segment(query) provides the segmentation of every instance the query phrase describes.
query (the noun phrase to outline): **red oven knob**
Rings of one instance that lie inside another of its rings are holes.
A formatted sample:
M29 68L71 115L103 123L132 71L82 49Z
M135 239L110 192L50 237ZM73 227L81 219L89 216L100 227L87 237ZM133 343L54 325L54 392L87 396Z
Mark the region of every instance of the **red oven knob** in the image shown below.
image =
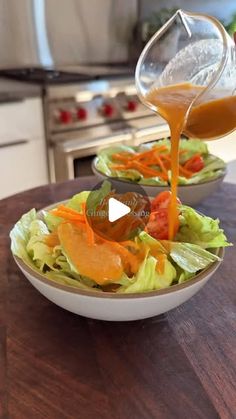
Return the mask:
M115 109L114 108L111 104L107 103L109 104L104 104L102 110L102 112L103 116L108 117L112 117L114 113Z
M59 119L60 123L64 124L68 124L68 123L72 122L72 115L70 111L66 110L60 110L59 117Z
M126 106L127 111L131 111L132 112L136 111L138 104L135 100L129 100L127 103L127 108Z
M81 108L77 108L77 119L81 121L84 120L86 120L88 115L87 109L85 108L79 107Z

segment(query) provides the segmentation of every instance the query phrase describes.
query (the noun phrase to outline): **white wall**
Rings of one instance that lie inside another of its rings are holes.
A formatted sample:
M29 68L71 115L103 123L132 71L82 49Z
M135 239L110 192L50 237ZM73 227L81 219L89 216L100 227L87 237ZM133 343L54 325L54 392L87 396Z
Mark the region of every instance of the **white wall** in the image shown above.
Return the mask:
M49 43L56 62L64 63L90 61L90 62L117 61L127 60L128 54L127 44L131 33L131 29L136 18L136 0L49 0L45 0Z
M34 27L32 7L32 0L0 0L0 67L13 67L18 65L25 66L29 66L37 62L37 56L36 41Z
M50 51L56 64L72 64L85 62L124 61L128 59L128 41L131 35L133 26L137 16L137 0L7 0L0 0L0 67L13 67L46 64L50 65ZM40 49L44 48L47 43L49 47L49 55L44 52L40 55ZM42 17L44 9L46 13L46 26ZM44 60L40 59L42 55L46 56Z
M73 64L88 61L94 62L111 61L126 61L129 53L128 43L137 14L137 0L0 0L0 67L40 65L39 53L39 44L36 39L43 38L43 32L48 39L48 43L56 64ZM142 16L148 16L152 11L167 7L182 7L183 9L209 13L221 19L230 17L236 9L236 0L141 0ZM45 31L40 20L38 24L38 38L36 27L35 16L40 5L45 6L46 14L46 24Z

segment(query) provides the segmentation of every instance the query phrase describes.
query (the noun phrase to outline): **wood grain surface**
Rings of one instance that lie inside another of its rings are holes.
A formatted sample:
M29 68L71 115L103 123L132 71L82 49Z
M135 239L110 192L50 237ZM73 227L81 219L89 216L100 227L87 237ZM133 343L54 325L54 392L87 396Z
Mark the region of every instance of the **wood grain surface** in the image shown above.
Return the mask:
M37 188L0 201L0 417L18 419L63 419L67 418L84 419L193 419L236 418L236 253L233 247L227 249L224 262L214 276L198 294L180 307L164 315L141 321L122 323L111 323L87 319L65 311L47 300L34 289L21 273L13 261L9 248L9 230L22 214L33 207L37 209L66 198L79 191L91 188L96 182L94 177L78 179L74 181ZM206 214L220 218L230 241L236 243L236 186L224 183L221 190L207 200L199 209Z

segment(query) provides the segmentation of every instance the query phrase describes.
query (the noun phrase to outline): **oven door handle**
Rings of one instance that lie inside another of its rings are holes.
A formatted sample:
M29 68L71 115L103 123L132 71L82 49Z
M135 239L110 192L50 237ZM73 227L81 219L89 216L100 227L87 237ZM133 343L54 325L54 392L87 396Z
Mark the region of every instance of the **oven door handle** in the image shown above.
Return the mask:
M58 143L55 148L59 150L65 154L72 155L79 155L83 152L86 152L86 150L95 149L97 150L106 147L115 143L124 142L132 142L134 134L134 130L127 132L101 137L95 139L83 141L76 139L72 141L71 140L63 142Z

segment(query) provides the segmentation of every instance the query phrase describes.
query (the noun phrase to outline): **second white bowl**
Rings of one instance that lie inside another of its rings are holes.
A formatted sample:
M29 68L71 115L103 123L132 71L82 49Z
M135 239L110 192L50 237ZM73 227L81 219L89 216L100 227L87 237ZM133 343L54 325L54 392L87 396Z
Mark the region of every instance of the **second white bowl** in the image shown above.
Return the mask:
M178 187L178 196L183 204L191 206L195 206L201 203L205 199L214 193L219 188L223 181L226 174L226 169L223 174L216 179L209 181L197 184L191 185L182 185ZM92 168L93 172L99 181L107 180L111 180L113 184L120 193L130 192L133 191L140 192L140 186L146 192L147 196L154 197L163 191L170 190L170 186L143 185L134 182L123 180L118 178L110 177L104 174L97 170L96 165L98 157L96 157L92 163Z

